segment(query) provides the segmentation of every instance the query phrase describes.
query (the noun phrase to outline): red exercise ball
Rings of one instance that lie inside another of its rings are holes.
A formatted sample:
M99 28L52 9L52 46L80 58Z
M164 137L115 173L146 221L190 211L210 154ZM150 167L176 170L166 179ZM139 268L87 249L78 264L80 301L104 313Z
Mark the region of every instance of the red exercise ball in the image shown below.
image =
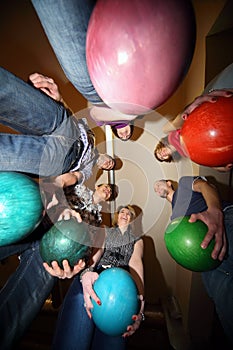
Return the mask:
M175 91L185 76L190 65L195 47L196 31L195 17L191 1L185 0L98 0L90 19L87 32L86 53L88 70L94 87L104 102L112 108L123 113L137 115L148 113L165 102Z
M213 167L223 166L233 162L233 97L218 97L217 101L213 103L209 102L205 102L194 110L185 121L181 129L181 133L182 141L191 160L201 165Z

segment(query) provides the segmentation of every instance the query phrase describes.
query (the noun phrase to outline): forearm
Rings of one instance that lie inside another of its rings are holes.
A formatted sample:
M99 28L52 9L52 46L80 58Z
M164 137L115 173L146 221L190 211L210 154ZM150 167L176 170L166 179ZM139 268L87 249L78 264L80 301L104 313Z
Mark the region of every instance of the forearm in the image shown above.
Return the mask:
M217 189L206 181L200 179L200 180L195 181L193 185L193 190L202 194L202 195L205 200L206 204L209 210L210 209L214 208L217 209L222 210L221 204L221 200L218 193Z
M211 255L213 259L217 259L222 260L225 255L227 247L226 242L223 213L221 205L221 201L217 191L214 187L207 182L203 180L197 180L193 186L194 191L200 192L205 200L208 209L199 213L192 214L189 221L194 222L197 220L201 220L208 226L208 230L200 246L204 249L207 247L212 239L215 238L215 245Z
M144 298L144 271L142 261L136 261L131 263L133 264L129 266L130 269L130 273L134 279L135 283L136 283L139 294L140 296L141 294Z
M65 107L65 108L68 112L69 115L73 115L75 113L73 111L64 100L62 96L61 97L59 102Z
M142 239L138 240L135 245L133 254L129 262L129 266L130 272L134 279L138 289L139 295L142 295L144 298L144 276L143 257L143 243Z

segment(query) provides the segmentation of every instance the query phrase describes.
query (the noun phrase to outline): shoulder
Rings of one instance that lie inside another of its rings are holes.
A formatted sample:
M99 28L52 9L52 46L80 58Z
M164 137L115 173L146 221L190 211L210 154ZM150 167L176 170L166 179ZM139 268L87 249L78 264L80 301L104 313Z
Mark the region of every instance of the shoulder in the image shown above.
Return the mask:
M196 182L201 181L205 181L206 183L207 179L205 177L201 176L184 176L180 178L179 183L179 188L188 188L190 190L191 188L194 192L195 191L194 187Z
M109 234L113 233L118 232L118 227L116 226L112 226L114 227L105 227L106 233Z
M197 191L197 186L201 183L208 183L207 179L205 178L207 177L201 176L198 176L194 177L194 179L192 185L192 189L193 191Z

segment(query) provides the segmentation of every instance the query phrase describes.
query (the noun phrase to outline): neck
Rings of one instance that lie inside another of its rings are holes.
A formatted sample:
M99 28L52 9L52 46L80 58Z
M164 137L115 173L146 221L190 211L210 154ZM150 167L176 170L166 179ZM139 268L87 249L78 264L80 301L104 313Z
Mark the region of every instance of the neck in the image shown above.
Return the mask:
M173 154L178 151L176 149L172 144L168 144L170 145L168 146L170 149L172 153Z
M118 227L120 230L122 234L127 231L128 225L126 226L118 226Z
M97 195L99 194L95 191L93 194L93 202L94 204L98 204L103 200Z
M171 203L173 198L173 195L175 191L172 189L168 192L166 199Z

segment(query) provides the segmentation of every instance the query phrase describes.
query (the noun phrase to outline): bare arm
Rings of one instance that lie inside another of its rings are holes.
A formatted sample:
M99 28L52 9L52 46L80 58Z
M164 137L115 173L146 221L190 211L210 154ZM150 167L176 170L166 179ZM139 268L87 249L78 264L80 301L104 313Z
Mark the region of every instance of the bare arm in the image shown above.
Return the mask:
M233 93L233 89L220 89L218 90L213 90L205 94L203 94L195 98L193 102L187 106L184 110L180 115L183 120L185 120L188 116L194 110L203 103L206 102L214 103L217 101L218 97L231 97Z
M135 243L134 247L134 251L129 262L129 264L130 272L134 279L136 283L138 288L139 294L144 296L144 277L143 258L143 250L144 246L142 238Z
M91 301L91 297L97 304L101 305L101 301L100 300L94 291L93 286L94 282L98 279L99 275L97 272L92 271L92 269L96 266L102 255L104 250L103 248L100 248L95 250L93 255L92 256L91 261L91 265L86 269L81 277L82 284L83 288L83 294L86 311L89 317L91 318L91 310L93 307L93 305Z
M217 101L218 97L231 97L233 93L233 89L223 89L219 90L214 90L208 93L204 94L201 95L195 98L193 102L188 105L183 111L176 116L173 120L166 123L163 128L163 133L167 134L171 131L181 128L184 122L192 112L194 110L203 103L206 102L214 103Z
M82 180L82 172L78 171L73 171L75 172L71 172L65 173L54 178L54 183L58 186L63 188L69 186L76 184L78 182L79 184Z
M135 243L134 247L134 251L129 262L129 264L130 272L134 279L136 283L139 293L140 303L141 301L140 309L138 315L133 315L131 319L135 322L127 327L127 332L123 333L123 337L126 337L132 335L139 327L143 319L144 311L144 303L145 305L144 296L144 277L143 256L144 244L142 238Z
M204 180L199 179L193 183L193 190L202 194L206 202L208 209L204 212L191 215L190 222L194 222L199 219L205 223L208 227L208 231L201 245L204 250L213 238L215 238L215 245L212 254L213 259L223 260L226 252L226 238L224 226L224 221L223 214L221 206L221 202L217 191L215 187Z

